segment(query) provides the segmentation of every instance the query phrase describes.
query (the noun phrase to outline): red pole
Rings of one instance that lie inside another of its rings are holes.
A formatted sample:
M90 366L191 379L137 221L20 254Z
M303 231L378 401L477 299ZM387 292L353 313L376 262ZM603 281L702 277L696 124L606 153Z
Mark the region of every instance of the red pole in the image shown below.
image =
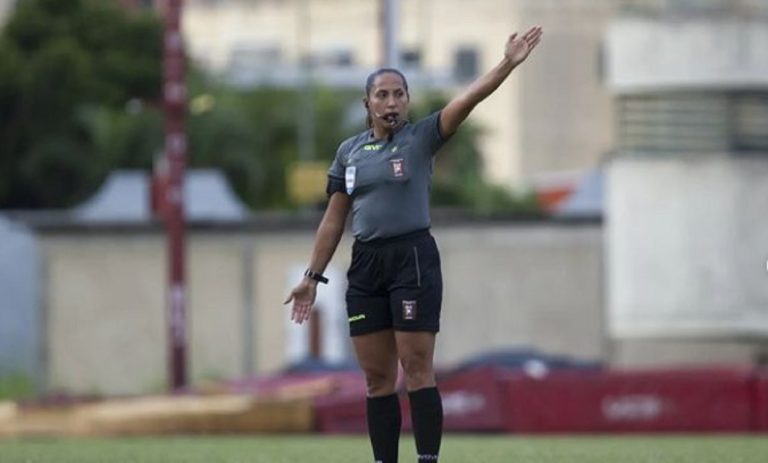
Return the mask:
M166 119L165 142L165 156L168 168L168 183L163 200L165 204L163 214L165 219L167 240L167 250L169 274L167 299L168 307L167 315L169 339L169 385L172 391L187 386L186 361L187 340L186 335L186 324L185 248L185 230L183 186L187 146L185 128L186 96L185 73L185 56L180 28L182 0L166 0L164 46L164 103Z

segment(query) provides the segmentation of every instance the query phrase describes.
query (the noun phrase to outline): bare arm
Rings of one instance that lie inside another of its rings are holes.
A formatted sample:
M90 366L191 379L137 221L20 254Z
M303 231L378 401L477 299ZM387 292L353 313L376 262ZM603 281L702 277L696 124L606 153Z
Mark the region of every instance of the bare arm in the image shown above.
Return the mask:
M346 220L350 207L351 201L348 195L336 191L331 197L322 220L317 231L313 250L309 266L310 270L322 274L325 270L333 255L343 234ZM284 303L286 304L293 301L291 320L299 324L309 319L312 306L315 302L317 281L304 277L300 283L293 289Z
M323 273L331 259L343 234L346 221L351 202L349 196L338 192L332 195L316 234L313 252L310 260L309 269L319 273Z
M528 30L522 37L518 37L516 33L511 35L506 43L504 55L500 63L490 71L476 80L462 93L448 103L441 113L440 118L440 130L443 137L447 137L453 134L472 111L476 105L493 93L518 65L524 61L540 40L542 35L542 28L537 26Z

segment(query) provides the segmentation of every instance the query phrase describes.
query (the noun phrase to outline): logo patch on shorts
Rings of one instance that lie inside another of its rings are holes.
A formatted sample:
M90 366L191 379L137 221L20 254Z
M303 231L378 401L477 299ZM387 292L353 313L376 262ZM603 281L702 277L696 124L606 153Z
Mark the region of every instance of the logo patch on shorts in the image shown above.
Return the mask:
M403 320L416 320L417 305L416 300L402 300Z
M366 315L364 314L361 314L357 315L349 317L349 321L350 323L358 321L365 320L366 319Z
M402 177L404 174L404 165L403 159L393 159L389 161L391 162L394 177Z

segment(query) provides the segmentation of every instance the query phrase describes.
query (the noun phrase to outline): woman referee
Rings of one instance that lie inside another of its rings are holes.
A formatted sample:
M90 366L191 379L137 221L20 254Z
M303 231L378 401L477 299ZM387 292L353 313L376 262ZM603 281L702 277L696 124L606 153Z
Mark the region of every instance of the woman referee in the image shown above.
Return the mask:
M368 129L342 142L328 173L329 203L318 229L309 266L302 281L292 290L285 303L293 301L291 319L299 325L308 319L316 296L316 284L328 282L322 274L333 255L342 235L349 210L353 213L352 227L354 239L346 299L351 334L355 351L367 382L367 422L374 458L377 463L397 463L401 415L395 388L399 361L403 368L411 406L413 428L419 462L437 462L441 443L443 412L433 370L433 357L442 299L442 279L438 249L430 233L429 194L434 154L467 117L475 106L496 90L518 64L523 62L542 38L542 29L537 25L521 36L513 33L507 40L501 61L495 68L474 82L441 110L414 123L407 120L410 95L405 77L396 69L380 69L369 76L366 83L364 104L368 114Z

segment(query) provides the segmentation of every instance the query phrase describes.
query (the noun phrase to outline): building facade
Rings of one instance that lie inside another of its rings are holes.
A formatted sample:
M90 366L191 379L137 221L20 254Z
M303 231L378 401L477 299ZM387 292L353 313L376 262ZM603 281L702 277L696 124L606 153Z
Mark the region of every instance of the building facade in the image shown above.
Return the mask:
M768 5L728 5L712 1L709 8L700 7L624 18L613 23L608 39L610 83L618 105L618 147L607 173L606 241L609 330L616 343L614 357L619 364L638 364L650 359L684 361L693 351L709 357L714 362L741 357L747 362L765 363L768 334L768 290L766 269L768 226L768 85Z
M557 173L569 180L598 163L613 145L610 95L603 86L601 44L607 25L618 9L617 2L605 0L570 0L566 1L512 0L418 0L400 1L396 23L400 53L399 65L411 82L416 97L427 88L440 88L450 97L499 62L508 35L539 23L545 30L544 40L535 53L494 95L475 109L470 119L482 128L481 146L487 178L510 188L526 185ZM384 2L376 0L340 0L226 1L192 0L186 3L184 26L191 56L204 67L238 85L298 85L301 81L302 57L311 63L311 78L320 84L356 89L362 93L366 74L383 63L383 47L381 9Z

